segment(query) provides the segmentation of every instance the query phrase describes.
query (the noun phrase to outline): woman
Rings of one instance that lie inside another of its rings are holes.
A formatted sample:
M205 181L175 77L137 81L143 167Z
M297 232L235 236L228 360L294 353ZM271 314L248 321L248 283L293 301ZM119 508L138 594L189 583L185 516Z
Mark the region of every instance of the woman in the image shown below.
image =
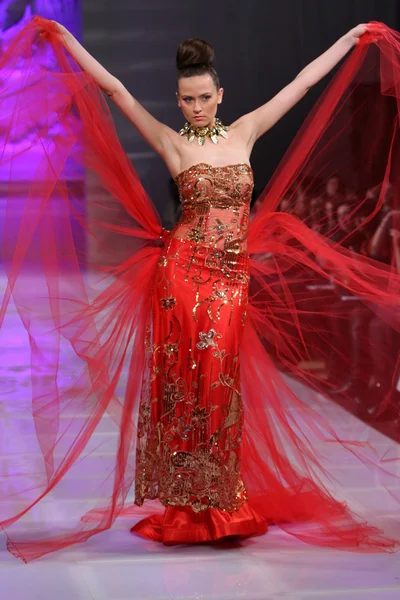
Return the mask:
M44 284L40 292L49 298L46 315L87 366L88 380L82 378L76 397L68 390L34 394L34 418L39 445L46 460L47 481L41 484L39 497L24 498L23 510L2 520L4 529L23 517L39 501L71 474L103 418L111 418L119 434L114 463L101 488L107 505L87 512L77 530L57 533L49 541L9 539L9 550L27 561L108 528L123 511L126 497L135 479L135 505L158 498L166 509L137 523L131 531L166 544L210 541L233 535L243 537L265 533L269 523L277 523L300 539L321 545L392 549L396 543L352 514L344 503L335 500L316 471L324 472L305 432L310 427L319 438L346 445L313 409L298 398L277 371L264 348L272 346L279 363L317 388L316 379L299 369L299 357L309 329L295 300L296 293L284 277L297 263L311 281L315 274L332 277L319 266L323 261L348 272L348 285L390 308L397 303L396 289L388 294L389 275L369 266L362 278L355 259L308 230L298 219L283 213L272 215L270 201L259 209L248 240L249 208L254 181L249 161L254 143L264 134L352 49L367 31L366 24L354 28L306 68L269 102L226 127L215 116L224 96L213 63L213 48L201 39L186 40L177 48L178 86L176 98L187 124L178 133L158 121L61 26L35 17L32 26L18 40L6 59L10 64L22 47L25 53L39 31L57 57L60 76L51 73L52 88L45 108L38 106L17 116L37 122L55 111L65 133L52 141L51 168L44 173L40 218L56 184L69 197L61 177L66 159L82 160L108 192L124 206L132 220L128 225L105 218L99 225L136 241L133 253L112 270L113 280L93 301L88 300L77 262L73 239L67 242L71 280L81 308L76 314L54 265L59 257L51 218L47 218L40 231L46 251L42 258ZM164 161L179 188L183 215L172 231L161 230L152 207L117 142L98 89L105 91ZM10 293L25 318L24 290L18 283L32 225L21 222L15 252L8 268L9 289L2 307L4 315ZM129 356L128 382L123 402L114 394L125 362ZM82 410L86 419L69 446L64 448L66 433L77 427L77 411ZM295 178L288 178L273 199L276 207ZM35 316L23 320L31 336ZM85 142L84 151L76 147L81 135ZM95 317L106 319L100 328L101 339ZM54 451L64 447L59 463ZM322 125L327 127L330 115L326 112ZM70 419L64 431L61 416ZM305 530L300 526L305 520L312 526ZM30 299L29 311L35 311L35 303Z

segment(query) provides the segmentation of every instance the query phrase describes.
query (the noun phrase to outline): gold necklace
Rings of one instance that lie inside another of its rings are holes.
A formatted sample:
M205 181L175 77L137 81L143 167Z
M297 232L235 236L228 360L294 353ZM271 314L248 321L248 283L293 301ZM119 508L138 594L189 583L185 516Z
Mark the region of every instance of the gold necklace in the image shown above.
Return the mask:
M216 118L215 121L215 125L211 128L207 126L203 127L197 127L188 122L186 122L183 128L179 132L180 136L187 135L189 143L192 143L196 137L200 146L204 145L206 137L208 136L214 144L217 144L219 135L220 135L226 139L228 138L227 131L227 127L223 125L221 121Z

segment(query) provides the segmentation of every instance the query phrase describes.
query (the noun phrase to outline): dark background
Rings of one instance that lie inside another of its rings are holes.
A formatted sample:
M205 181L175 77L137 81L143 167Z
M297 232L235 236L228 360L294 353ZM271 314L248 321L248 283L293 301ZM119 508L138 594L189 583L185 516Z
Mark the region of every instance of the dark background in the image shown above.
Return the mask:
M279 0L217 1L203 0L199 3L181 0L86 0L83 4L83 44L111 72L118 77L137 99L157 118L178 130L184 121L175 99L176 84L175 55L178 44L187 37L200 37L212 42L216 52L216 65L225 93L223 104L217 115L227 124L264 103L297 75L299 71L355 25L372 20L382 21L396 29L400 29L400 3L396 0ZM311 107L329 80L329 76L313 88L302 101L256 144L251 160L255 173L256 190L262 190ZM171 195L170 176L161 159L149 148L126 118L110 103L120 139L149 194L162 213Z

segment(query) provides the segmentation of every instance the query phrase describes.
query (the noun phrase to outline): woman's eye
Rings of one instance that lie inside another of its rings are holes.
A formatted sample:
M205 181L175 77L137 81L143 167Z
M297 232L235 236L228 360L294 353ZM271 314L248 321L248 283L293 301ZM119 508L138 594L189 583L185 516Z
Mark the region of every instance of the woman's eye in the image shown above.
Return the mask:
M210 96L203 96L203 100L209 100L210 98Z

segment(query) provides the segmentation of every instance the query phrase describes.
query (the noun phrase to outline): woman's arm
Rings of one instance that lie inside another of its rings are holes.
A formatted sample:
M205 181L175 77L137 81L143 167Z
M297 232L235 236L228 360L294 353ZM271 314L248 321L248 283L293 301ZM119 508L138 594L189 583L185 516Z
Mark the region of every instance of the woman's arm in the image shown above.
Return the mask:
M351 30L342 37L325 52L303 69L292 82L284 88L268 102L252 112L240 118L234 125L241 128L248 139L249 143L252 144L275 124L298 102L303 98L310 88L320 81L349 51L353 46L357 44L359 39L367 30L367 25L361 24Z
M162 156L172 150L172 138L177 136L176 132L160 122L151 115L129 92L120 81L106 70L76 39L65 27L58 23L56 23L61 34L66 47L75 60L85 72L89 73L99 86L115 103L126 116L144 138L154 149L158 153Z

